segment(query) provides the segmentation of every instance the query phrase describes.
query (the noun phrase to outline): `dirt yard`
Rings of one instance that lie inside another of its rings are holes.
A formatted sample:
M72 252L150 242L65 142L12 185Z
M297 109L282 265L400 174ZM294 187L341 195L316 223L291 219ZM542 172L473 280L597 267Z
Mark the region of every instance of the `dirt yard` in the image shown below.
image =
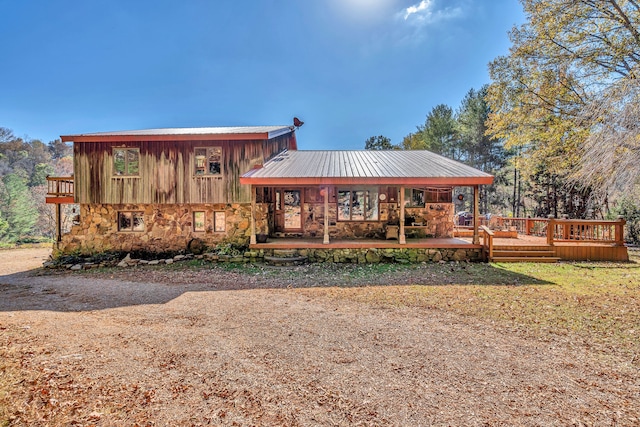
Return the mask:
M443 310L386 306L331 298L324 293L315 293L313 277L285 279L285 273L275 267L252 271L215 268L191 271L144 267L126 270L111 269L104 273L45 273L37 269L49 253L44 249L0 251L0 350L5 365L0 365L0 425L77 426L189 426L212 425L249 426L347 426L355 425L434 426L635 426L640 425L640 375L633 365L614 362L569 341L533 339L477 318L459 316ZM348 265L330 273L335 286L349 278ZM424 269L397 279L408 284L417 283ZM328 279L314 284L325 289L333 283Z

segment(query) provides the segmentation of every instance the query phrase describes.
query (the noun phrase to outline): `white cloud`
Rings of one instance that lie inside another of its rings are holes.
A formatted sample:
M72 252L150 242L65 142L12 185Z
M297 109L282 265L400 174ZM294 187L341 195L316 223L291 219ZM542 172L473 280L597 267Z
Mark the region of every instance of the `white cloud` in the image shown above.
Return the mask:
M407 20L410 16L415 14L424 15L429 15L432 13L430 9L433 4L431 0L423 0L419 3L411 6L405 9L404 19Z
M408 7L398 14L404 19L404 20L415 24L422 25L429 24L457 17L461 15L463 10L460 6L454 7L448 7L441 9L437 9L434 0L421 0L420 2Z

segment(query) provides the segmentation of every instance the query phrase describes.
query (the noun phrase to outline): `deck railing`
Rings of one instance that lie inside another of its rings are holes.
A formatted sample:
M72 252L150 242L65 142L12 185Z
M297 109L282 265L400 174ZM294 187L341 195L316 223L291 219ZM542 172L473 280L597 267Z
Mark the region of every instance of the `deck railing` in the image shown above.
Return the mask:
M47 176L47 196L54 197L73 197L74 193L74 176L66 177L53 177Z
M623 218L615 221L599 221L579 220L557 219L550 219L549 226L548 241L550 236L552 236L552 242L592 243L608 243L620 246L624 246L624 226L626 222Z
M510 218L494 217L493 226L501 229L514 227L519 234L539 236L546 236L548 244L552 245L556 242L591 243L608 243L620 246L624 246L624 226L627 222L621 218L617 220L608 221L602 220L586 220L543 218Z
M495 220L495 224L502 229L506 229L515 228L518 233L523 235L546 236L546 231L548 224L548 219L542 218L509 218L497 217Z
M487 226L483 225L479 228L482 236L483 256L486 261L491 261L493 258L493 243L494 233Z

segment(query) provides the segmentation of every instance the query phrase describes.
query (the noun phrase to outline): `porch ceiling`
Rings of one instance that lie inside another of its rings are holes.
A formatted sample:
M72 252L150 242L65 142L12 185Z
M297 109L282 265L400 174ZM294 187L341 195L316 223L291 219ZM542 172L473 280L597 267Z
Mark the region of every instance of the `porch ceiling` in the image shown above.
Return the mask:
M325 185L329 184L352 185L374 185L457 186L491 184L494 177L474 168L425 150L395 151L354 150L350 151L302 151L294 150L284 152L265 163L262 167L255 168L243 175L240 179L241 184L266 185Z

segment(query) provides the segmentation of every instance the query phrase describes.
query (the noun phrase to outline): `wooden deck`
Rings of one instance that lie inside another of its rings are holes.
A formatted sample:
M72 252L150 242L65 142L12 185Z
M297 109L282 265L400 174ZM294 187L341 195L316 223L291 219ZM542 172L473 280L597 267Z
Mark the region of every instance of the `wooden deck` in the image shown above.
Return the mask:
M555 256L561 260L615 261L629 261L628 251L626 246L613 243L581 241L582 242L556 242L552 245L549 245L546 237L532 236L519 234L517 239L505 238L493 238L494 249L499 250L506 250L508 249L524 251L539 250L546 248L554 251ZM460 238L465 241L471 242L470 238Z

